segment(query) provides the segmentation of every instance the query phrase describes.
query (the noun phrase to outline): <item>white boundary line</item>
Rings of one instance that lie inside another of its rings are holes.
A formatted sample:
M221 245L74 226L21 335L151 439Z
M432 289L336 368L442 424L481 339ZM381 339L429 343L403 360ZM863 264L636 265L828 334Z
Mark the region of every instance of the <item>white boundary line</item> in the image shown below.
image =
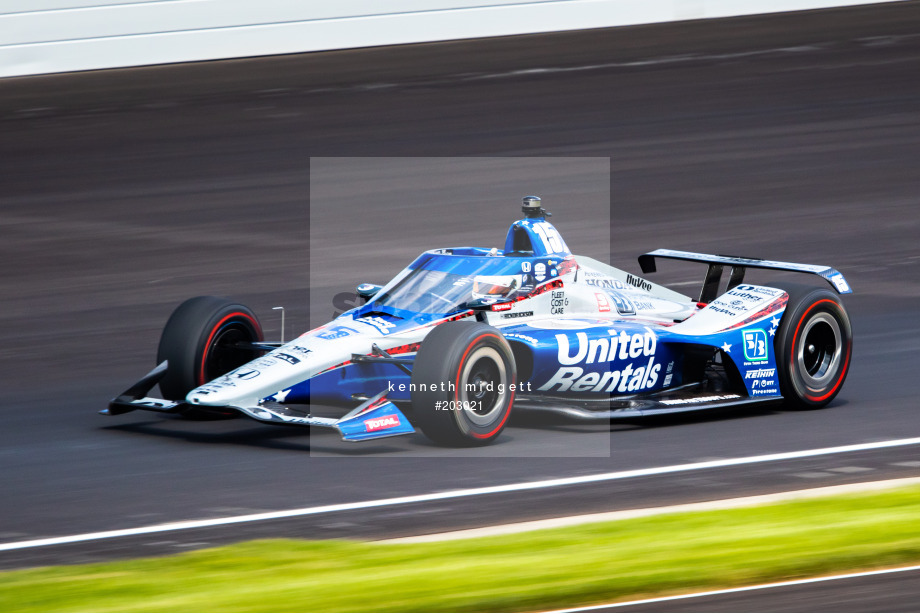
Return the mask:
M94 532L65 536L0 543L0 551L6 551L176 531L331 513L504 493L571 486L640 477L789 460L854 452L916 445L920 445L920 437L910 438L736 458L571 477L423 494L355 502L208 519L183 521L125 529Z
M914 571L920 571L920 565L913 566L836 575L780 582L719 590L623 602L613 603L562 610L548 612L545 614L553 614L587 612L605 608L613 608L640 605L695 598L784 587L839 580L851 579L878 575Z

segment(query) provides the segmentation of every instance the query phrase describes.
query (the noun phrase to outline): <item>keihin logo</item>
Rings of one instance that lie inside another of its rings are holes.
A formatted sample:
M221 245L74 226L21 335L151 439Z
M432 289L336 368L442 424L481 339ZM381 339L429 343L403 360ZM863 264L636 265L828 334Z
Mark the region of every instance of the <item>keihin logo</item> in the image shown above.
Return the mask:
M585 332L576 332L577 346L570 349L568 335L556 334L558 346L558 362L563 366L538 390L545 391L553 390L578 392L630 392L651 388L656 384L661 365L655 363L655 353L657 345L657 335L646 326L644 333L630 334L624 330L617 334L615 330L610 330L610 337L589 340ZM641 357L648 357L647 363L637 365L632 361L619 370L603 372L586 371L580 366L598 363L611 363L616 360L634 360Z
M396 427L400 425L398 417L394 414L383 416L383 417L366 420L364 422L366 432L371 432Z

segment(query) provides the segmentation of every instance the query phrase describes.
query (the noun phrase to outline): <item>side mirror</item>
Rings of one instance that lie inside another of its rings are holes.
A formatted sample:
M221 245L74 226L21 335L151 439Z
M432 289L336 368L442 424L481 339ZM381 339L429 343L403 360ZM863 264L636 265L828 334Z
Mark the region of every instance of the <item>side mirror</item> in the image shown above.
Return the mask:
M375 296L382 288L382 286L369 283L362 283L357 286L355 290L358 296L362 298L366 302Z

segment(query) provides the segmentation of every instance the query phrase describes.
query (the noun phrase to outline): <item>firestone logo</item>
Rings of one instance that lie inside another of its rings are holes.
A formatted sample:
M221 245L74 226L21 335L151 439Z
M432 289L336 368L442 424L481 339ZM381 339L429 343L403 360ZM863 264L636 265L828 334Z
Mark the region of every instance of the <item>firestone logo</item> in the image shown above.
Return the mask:
M394 413L383 417L366 420L364 422L366 432L372 432L400 426L400 422L398 418Z

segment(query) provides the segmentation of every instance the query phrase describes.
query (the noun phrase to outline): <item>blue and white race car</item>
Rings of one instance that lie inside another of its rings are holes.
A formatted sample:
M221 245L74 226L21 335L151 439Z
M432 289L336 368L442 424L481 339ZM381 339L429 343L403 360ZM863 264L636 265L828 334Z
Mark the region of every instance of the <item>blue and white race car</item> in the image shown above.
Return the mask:
M578 419L633 419L676 412L784 401L796 408L819 408L837 396L849 370L853 330L839 295L852 292L841 273L829 267L657 249L638 258L644 274L656 271L656 259L690 260L709 265L698 297L693 299L590 258L573 255L535 196L524 198L523 218L510 225L503 248L456 247L427 250L383 287L364 282L356 290L366 303L287 343L264 341L260 322L247 307L216 297L195 297L181 304L168 320L160 340L156 368L113 401L103 413L111 416L140 409L187 415L242 415L264 423L335 428L346 441L361 441L413 433L416 426L433 441L447 445L475 445L493 442L504 429L512 409L553 411ZM783 283L756 285L744 282L745 270L752 268L800 272L822 276L831 287ZM352 407L340 419L311 415L310 404ZM146 396L158 382L164 399ZM724 268L730 269L724 292L719 290Z

